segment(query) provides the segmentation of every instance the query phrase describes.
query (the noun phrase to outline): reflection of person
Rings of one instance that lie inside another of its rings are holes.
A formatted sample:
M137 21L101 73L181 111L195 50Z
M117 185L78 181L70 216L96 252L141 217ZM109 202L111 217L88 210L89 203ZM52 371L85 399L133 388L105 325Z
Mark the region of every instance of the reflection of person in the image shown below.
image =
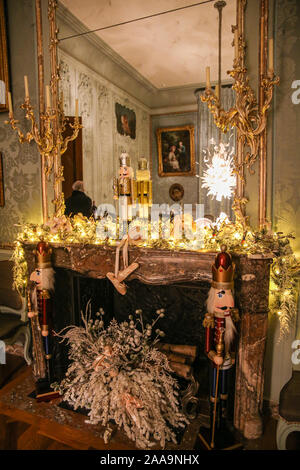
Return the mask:
M223 428L226 422L226 416L229 385L228 381L229 377L229 372L235 363L234 340L236 333L234 322L238 320L238 311L234 309L233 286L234 265L232 262L231 257L226 251L226 245L221 246L222 252L216 256L215 262L212 266L212 273L213 277L212 286L209 292L207 302L207 313L203 322L206 332L205 336L206 338L205 351L211 363L210 382L211 420L213 420L214 404L217 391L217 399L216 430ZM216 392L216 385L218 381L218 389Z
M186 147L184 146L182 141L180 141L179 144L178 148L179 156L179 161L180 169L183 171L185 171L186 167Z
M174 170L178 170L180 169L178 160L175 151L176 153L176 147L177 146L173 145L170 147L170 151L168 157L168 163L171 167Z
M65 204L66 208L65 209L65 215L70 216L76 215L76 214L80 213L84 216L90 218L93 214L92 204L92 200L84 193L83 181L77 180L79 181L74 182L72 186L73 191L71 196L65 200Z

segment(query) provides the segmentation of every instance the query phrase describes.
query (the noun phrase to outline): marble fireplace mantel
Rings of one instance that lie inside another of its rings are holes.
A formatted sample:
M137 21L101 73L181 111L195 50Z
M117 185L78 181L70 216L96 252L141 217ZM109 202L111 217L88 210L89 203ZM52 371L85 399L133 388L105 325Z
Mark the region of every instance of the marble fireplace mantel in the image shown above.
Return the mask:
M264 256L233 255L236 266L235 293L237 306L240 312L239 340L236 369L235 401L234 412L234 425L248 439L258 438L262 433L262 419L261 415L263 398L264 374L264 358L268 318L268 305L270 266L272 258ZM144 283L155 285L167 285L184 282L211 281L211 266L217 253L212 252L180 251L155 249L143 247L130 247L129 252L130 262L139 262L139 268L129 276L128 280L137 279ZM53 267L67 269L86 277L97 279L104 279L109 271L114 271L116 247L96 245L53 245ZM29 273L35 268L34 245L24 244Z

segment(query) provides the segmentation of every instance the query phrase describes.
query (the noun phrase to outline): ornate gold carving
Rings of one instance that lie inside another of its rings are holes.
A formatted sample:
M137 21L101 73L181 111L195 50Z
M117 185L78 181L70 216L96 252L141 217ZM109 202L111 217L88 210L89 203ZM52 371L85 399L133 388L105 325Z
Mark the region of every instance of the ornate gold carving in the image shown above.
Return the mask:
M235 215L235 221L237 225L241 225L244 231L246 231L249 227L249 217L244 215L245 210L244 209L245 204L248 202L248 199L244 197L243 198L237 197L235 197L232 205L232 209Z
M215 123L223 132L227 132L230 128L235 127L239 130L243 145L250 148L246 153L243 162L239 165L246 165L250 173L254 175L253 165L257 159L259 148L259 140L260 136L266 127L267 119L267 112L270 106L273 95L274 85L279 84L279 77L270 74L262 79L262 85L265 92L265 100L260 111L254 93L249 83L249 79L246 68L241 66L241 58L235 61L233 70L228 72L235 80L233 88L236 92L236 102L234 107L227 111L221 108L219 100L211 89L206 89L204 94L200 97L202 101L207 103L209 109L213 114ZM239 35L239 51L244 49L244 43ZM236 172L240 172L240 166L236 164Z
M62 99L58 99L59 67L57 64L57 46L58 40L57 36L58 30L56 26L56 16L57 0L48 0L48 17L50 25L50 37L49 44L51 64L51 79L50 84L52 104L45 111L40 107L39 119L42 124L39 129L37 120L34 114L33 108L30 103L30 98L26 97L24 103L20 106L25 112L25 118L31 122L31 128L25 135L18 126L19 121L15 120L13 113L9 113L9 120L5 123L11 125L12 129L16 131L18 135L20 143L31 142L32 140L37 144L39 152L44 163L44 171L48 181L52 172L54 172L54 198L52 202L55 204L55 216L59 217L64 214L64 196L61 189L61 184L63 180L63 167L61 164L61 157L66 150L69 143L77 138L79 131L83 126L79 123L79 118L76 114L73 125L64 116ZM72 135L65 138L63 136L67 123L73 130ZM46 181L42 180L43 189L42 194L44 199L46 192L45 187ZM43 211L47 213L43 200ZM41 14L40 9L36 10ZM43 94L42 89L39 94Z
M236 93L236 99L235 106L227 111L223 109L217 96L210 88L205 90L204 95L200 96L202 102L206 102L214 118L215 123L223 132L227 132L230 128L237 128L237 151L234 171L237 175L237 184L236 195L238 199L243 200L244 192L244 167L247 167L250 174L254 174L253 164L259 159L260 163L259 217L260 228L266 225L266 142L267 115L273 96L274 86L279 84L279 77L275 75L272 69L267 70L266 58L268 51L267 39L268 25L268 0L260 0L260 34L259 41L260 53L259 76L259 103L249 83L249 79L245 65L245 49L244 28L246 0L237 0L237 24L232 29L235 36L237 54L232 69L228 73L234 80L233 88ZM239 207L242 215L244 218L244 208Z
M208 313L207 314L206 312L205 317L203 321L203 327L205 328L209 328L207 327L213 328L214 326L214 316Z

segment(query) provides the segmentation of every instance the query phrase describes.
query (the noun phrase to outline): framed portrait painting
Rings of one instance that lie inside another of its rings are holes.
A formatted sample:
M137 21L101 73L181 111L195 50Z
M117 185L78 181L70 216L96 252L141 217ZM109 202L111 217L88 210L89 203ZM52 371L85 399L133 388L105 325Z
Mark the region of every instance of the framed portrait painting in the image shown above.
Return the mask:
M134 111L118 103L115 103L115 111L117 123L117 129L118 133L125 136L129 136L133 139L137 138L136 137L136 116Z
M159 176L191 176L195 174L195 154L194 131L194 126L188 125L187 126L163 128L159 128L156 132L157 136L158 152L158 172Z
M8 111L8 106L7 93L9 90L9 79L8 56L6 28L5 8L5 4L4 0L0 0L0 112L4 112Z

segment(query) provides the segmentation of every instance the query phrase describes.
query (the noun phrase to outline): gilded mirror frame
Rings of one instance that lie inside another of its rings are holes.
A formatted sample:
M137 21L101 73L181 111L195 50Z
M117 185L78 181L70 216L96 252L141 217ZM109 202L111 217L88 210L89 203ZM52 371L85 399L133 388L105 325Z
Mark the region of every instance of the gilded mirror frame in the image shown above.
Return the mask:
M272 91L275 81L270 79L270 84L259 80L259 101L258 108L260 113L264 113L263 118L263 130L257 134L249 132L243 133L240 127L236 126L237 134L237 144L235 161L237 180L236 192L233 207L237 220L246 225L247 221L245 214L245 165L249 169L258 158L259 160L259 224L262 228L266 223L266 183L267 179L266 168L267 153L266 148L266 112L270 105L273 93L268 93L268 88ZM48 16L50 27L50 54L52 105L55 110L59 110L59 70L57 58L57 48L58 40L57 33L56 16L57 0L48 0ZM236 23L233 27L233 32L237 31L238 40L237 55L231 75L235 80L235 86L237 82L234 72L239 66L239 71L247 72L245 65L245 12L248 0L237 0L236 9ZM260 0L260 29L259 46L260 50L259 73L260 77L267 76L267 67L266 60L268 48L267 36L268 26L268 0ZM53 156L54 164L54 192L55 216L63 216L64 206L64 196L62 192L63 169L59 147ZM46 179L42 178L43 189L42 193L43 201L43 221L47 220L48 216L45 185ZM249 164L247 157L249 160L249 144L252 140L255 146L255 154ZM249 102L249 94L253 93L249 86L247 90L240 92L248 95L246 97ZM42 50L41 35L38 35L38 51ZM39 86L40 102L44 92L42 86ZM37 7L37 24L40 20L38 16L42 13ZM234 111L244 113L239 111L237 102ZM40 0L36 0L36 5L40 4ZM269 101L265 104L265 95Z

